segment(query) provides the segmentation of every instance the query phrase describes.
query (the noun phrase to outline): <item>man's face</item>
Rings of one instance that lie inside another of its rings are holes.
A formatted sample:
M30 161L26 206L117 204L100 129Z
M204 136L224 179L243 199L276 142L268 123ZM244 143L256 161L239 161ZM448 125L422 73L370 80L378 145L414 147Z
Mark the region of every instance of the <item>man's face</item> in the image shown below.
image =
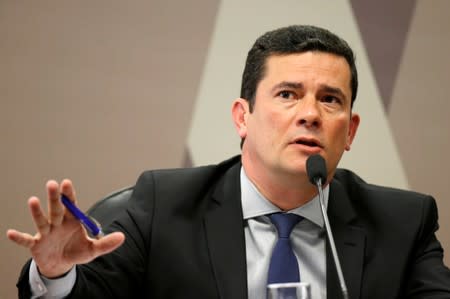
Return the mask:
M267 58L265 75L257 87L253 113L249 112L247 101L238 98L233 107L233 114L239 135L246 138L241 152L244 165L250 165L255 173L267 172L271 175L292 175L305 174L306 159L312 154L321 154L325 159L329 174L333 173L344 151L349 150L359 123L359 116L351 113L350 67L344 58L333 54L318 51L284 55L274 55Z

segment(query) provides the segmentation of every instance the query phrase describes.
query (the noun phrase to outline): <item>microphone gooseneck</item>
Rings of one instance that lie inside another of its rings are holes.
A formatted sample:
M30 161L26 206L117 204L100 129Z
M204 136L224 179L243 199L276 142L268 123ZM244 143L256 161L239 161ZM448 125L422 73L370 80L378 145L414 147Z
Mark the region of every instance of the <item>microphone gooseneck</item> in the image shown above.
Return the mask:
M309 157L306 162L306 166L307 174L311 183L317 187L319 194L319 200L327 234L334 261L336 268L341 289L344 299L349 299L348 292L337 252L334 239L332 233L329 222L326 209L324 204L323 185L326 181L327 175L326 164L324 158L320 155L316 154Z

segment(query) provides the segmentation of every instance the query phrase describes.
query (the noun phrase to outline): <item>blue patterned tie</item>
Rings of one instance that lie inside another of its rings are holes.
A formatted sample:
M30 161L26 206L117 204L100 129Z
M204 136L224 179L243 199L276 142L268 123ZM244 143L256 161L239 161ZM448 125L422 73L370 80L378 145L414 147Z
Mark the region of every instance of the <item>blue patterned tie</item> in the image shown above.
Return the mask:
M278 240L273 250L270 262L268 276L268 284L277 283L300 282L299 268L297 260L291 246L290 235L292 230L297 223L303 219L303 217L289 213L275 213L268 216L276 227L278 232Z

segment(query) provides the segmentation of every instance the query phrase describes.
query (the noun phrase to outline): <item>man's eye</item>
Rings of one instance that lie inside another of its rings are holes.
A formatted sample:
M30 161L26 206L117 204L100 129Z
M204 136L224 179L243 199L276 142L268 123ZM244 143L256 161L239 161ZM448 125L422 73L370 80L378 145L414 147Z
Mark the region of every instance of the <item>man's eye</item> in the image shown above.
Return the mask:
M295 93L294 93L290 91L280 91L278 95L283 98L286 99L295 99Z
M323 102L330 103L341 103L341 100L338 98L334 96L326 96L323 98Z

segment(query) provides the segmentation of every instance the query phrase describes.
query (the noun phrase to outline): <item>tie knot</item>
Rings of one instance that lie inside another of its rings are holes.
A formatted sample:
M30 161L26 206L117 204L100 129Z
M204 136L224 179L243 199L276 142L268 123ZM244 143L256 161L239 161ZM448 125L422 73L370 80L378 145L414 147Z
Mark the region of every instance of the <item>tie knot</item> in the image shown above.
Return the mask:
M279 238L289 238L290 234L291 234L292 230L297 223L303 219L304 218L300 216L295 214L289 213L273 213L275 214L270 214L269 217L272 223L276 226L278 233Z

